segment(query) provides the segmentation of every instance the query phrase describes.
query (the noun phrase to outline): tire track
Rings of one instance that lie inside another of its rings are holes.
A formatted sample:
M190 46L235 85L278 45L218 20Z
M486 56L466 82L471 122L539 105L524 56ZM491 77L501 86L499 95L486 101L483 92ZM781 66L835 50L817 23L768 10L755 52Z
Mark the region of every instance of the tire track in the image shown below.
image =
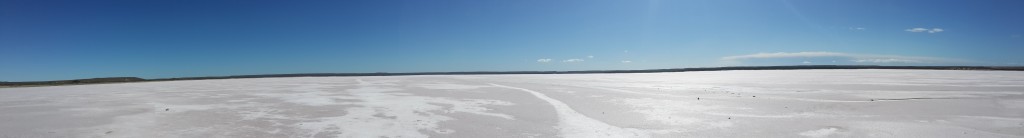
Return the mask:
M523 91L528 92L538 98L547 102L553 106L557 113L559 122L558 125L562 137L571 138L583 138L606 137L650 137L650 134L642 130L631 128L622 128L604 123L600 121L586 116L574 110L565 103L549 97L539 92L523 88L500 85L491 83L490 85L498 87Z

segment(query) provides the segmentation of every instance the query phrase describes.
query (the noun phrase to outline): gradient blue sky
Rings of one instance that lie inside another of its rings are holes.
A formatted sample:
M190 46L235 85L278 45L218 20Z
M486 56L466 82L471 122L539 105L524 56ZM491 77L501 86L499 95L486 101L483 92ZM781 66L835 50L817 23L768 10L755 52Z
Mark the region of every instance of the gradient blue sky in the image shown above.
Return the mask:
M608 0L481 0L432 1L428 0L274 1L242 0L225 1L207 0L0 0L0 81L26 81L121 76L135 76L149 78L283 73L352 72L489 71L639 69L749 65L862 64L887 65L981 65L1020 66L1024 61L1024 1L1014 0L683 0L676 1Z

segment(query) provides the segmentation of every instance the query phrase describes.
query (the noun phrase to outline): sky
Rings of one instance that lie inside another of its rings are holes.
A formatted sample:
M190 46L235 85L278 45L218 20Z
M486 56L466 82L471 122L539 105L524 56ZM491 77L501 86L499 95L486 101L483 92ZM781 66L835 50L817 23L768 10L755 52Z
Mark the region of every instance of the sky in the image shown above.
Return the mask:
M1024 64L1024 1L1016 0L645 0L325 0L278 1L238 0L0 0L0 81L33 81L125 76L148 78L294 73L423 72L444 71L543 71L642 69L735 66L786 65L957 65L1020 66Z

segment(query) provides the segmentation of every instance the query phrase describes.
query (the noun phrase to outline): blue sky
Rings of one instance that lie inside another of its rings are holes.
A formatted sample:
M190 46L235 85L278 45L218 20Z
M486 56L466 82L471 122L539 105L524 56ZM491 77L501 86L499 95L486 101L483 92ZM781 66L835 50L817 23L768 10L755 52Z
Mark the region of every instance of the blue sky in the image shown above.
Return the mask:
M1024 62L1024 7L1024 2L1017 0L992 0L974 1L952 0L697 0L660 1L626 0L458 0L454 1L392 0L311 1L119 0L114 1L100 0L0 0L0 81L26 81L121 76L134 76L148 78L253 74L329 72L392 72L637 69L758 65L857 64L886 65L978 65L1021 66Z

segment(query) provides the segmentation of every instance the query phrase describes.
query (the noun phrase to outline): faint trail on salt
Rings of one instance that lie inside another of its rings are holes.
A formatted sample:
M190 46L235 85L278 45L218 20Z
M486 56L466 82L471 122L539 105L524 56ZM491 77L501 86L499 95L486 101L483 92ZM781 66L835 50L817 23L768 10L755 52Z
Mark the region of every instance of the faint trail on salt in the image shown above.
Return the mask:
M582 87L593 88L607 90L611 91L624 93L644 95L657 96L667 97L686 98L691 98L691 97L676 95L669 94L653 93L649 93L633 91L620 89L592 86L579 86ZM861 101L843 100L839 100L817 99L800 98L778 97L769 97L767 99L793 100L797 101L818 102L825 102L848 103L870 102L874 102L872 101ZM883 99L878 99L881 100Z
M762 98L770 99L787 100L799 101L810 102L816 102L835 103L860 103L869 102L873 102L875 101L862 100L864 101L848 100L840 100L820 99L800 98L780 97L759 97Z
M602 87L590 86L586 86L589 88L593 88L606 90L624 93L636 94L643 95L659 96L668 97L685 97L687 96L683 96L668 94L650 93L639 92L627 90L611 88Z
M641 130L632 128L622 128L610 125L595 119L590 118L574 110L565 103L549 97L539 92L523 88L500 85L491 83L490 85L509 89L513 89L528 92L538 98L547 102L553 106L559 118L559 122L558 126L562 137L573 138L583 138L606 137L651 137L650 134Z
M367 82L361 79L356 79L358 85L372 85L372 83Z

